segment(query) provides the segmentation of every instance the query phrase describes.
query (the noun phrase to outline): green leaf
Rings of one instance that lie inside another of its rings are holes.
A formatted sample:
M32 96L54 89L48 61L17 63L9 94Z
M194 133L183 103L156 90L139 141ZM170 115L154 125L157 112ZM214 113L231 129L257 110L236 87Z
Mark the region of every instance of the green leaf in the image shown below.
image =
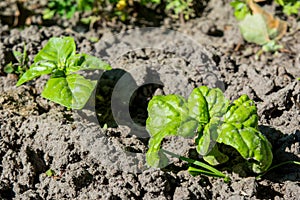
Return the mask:
M246 95L242 95L241 97L233 102L224 116L223 123L219 123L215 120L206 125L203 132L203 137L199 141L197 148L199 154L204 148L208 149L208 143L210 144L213 142L212 137L218 135L216 142L231 146L239 152L243 158L247 160L250 166L255 173L261 173L268 169L272 162L272 155L271 146L267 139L257 130L258 115L256 107L253 101ZM220 164L226 161L226 156L220 152L214 150L209 152L203 159L212 165ZM213 123L213 126L210 124Z
M76 54L72 56L68 59L67 64L68 66L66 70L67 72L67 74L81 70L108 70L112 69L110 65L109 64L94 56L91 56L83 53L81 54Z
M44 62L40 61L42 62L35 63L30 66L30 69L25 72L18 81L16 85L19 86L26 82L31 80L42 75L50 74L56 67L56 65L50 62Z
M21 52L17 51L13 51L13 54L15 58L16 58L19 63L23 61L22 60L23 54Z
M74 40L72 37L66 37L60 38L54 37L50 39L49 40L42 50L35 56L34 61L34 62L45 61L56 63L59 68L64 68L66 65L67 59L72 56L75 55L76 47Z
M44 173L49 177L55 176L55 171L51 169L48 170Z
M284 4L283 12L287 15L298 14L300 7L300 3L299 1L293 4L292 2L291 2L285 5Z
M167 157L160 148L161 143L164 137L168 136L168 133L164 133L160 134L157 134L152 137L149 141L149 148L146 154L146 160L148 165L157 168L163 168L169 164L168 158Z
M225 144L231 146L237 150L241 155L249 164L252 169L254 173L261 173L267 170L270 166L272 162L273 157L271 149L271 145L267 139L256 129L251 127L245 127L243 128L237 127L231 124L224 123L221 128L220 134L217 141Z
M149 102L148 109L148 114L149 116L146 123L147 129L152 137L150 140L147 161L148 165L155 167L161 166L159 160L160 158L163 164L168 163L164 159L163 153L160 153L160 143L165 136L175 135L185 137L191 137L197 134L195 131L202 128L202 126L208 122L210 117L217 117L225 113L228 106L228 102L223 95L221 90L217 89L209 89L206 85L193 90L187 102L183 97L176 95L156 96ZM216 134L214 140L218 139Z
M256 14L250 15L252 14L247 14L245 18L239 23L239 27L243 36L244 39L248 42L256 43L257 44L262 45L268 42L269 40L268 31L266 23L262 15L260 14Z
M77 5L79 10L82 11L88 11L92 9L93 8L93 4L95 0L77 0Z
M253 100L249 99L248 95L242 95L239 99L235 100L228 110L224 117L224 122L219 129L219 136L217 142L226 144L233 147L240 153L242 157L248 161L251 167L254 172L259 173L264 172L271 165L273 156L272 157L271 145L265 137L257 130L258 120L257 110Z
M278 45L275 40L272 40L262 46L262 50L266 52L274 52L278 51L278 50L283 48L283 47L282 45Z
M218 146L216 144L209 153L202 158L206 161L206 162L211 164L212 165L217 165L222 164L228 161L229 159L229 157L218 150Z
M149 102L148 109L148 114L149 116L146 122L147 128L152 137L153 136L161 132L166 132L170 135L177 135L177 130L187 115L188 109L186 105L186 101L183 97L175 95L168 95L166 96L156 96Z
M13 65L11 61L10 63L9 63L5 66L3 70L4 70L5 73L10 74L8 73L13 73L15 70Z
M193 90L196 92L201 91L202 95L204 96L207 103L209 115L210 118L215 117L221 117L227 110L228 105L229 101L227 100L223 94L223 92L218 88L211 89L206 86L202 86Z
M257 128L258 122L257 108L256 107L254 101L250 99L247 95L243 95L233 102L233 103L229 108L225 115L224 116L224 121L227 123L234 124L239 127L243 126Z
M175 95L169 95L165 96L156 96L149 102L148 109L148 114L149 116L146 122L147 129L152 137L149 142L149 149L147 153L147 161L148 165L159 168L164 167L168 160L166 160L166 156L160 151L160 144L163 138L167 136L173 135L177 135L187 137L195 135L195 131L198 125L198 122L192 118L188 116L188 109L186 100L183 97Z
M276 1L279 5L284 6L285 2L284 4L284 0L275 0L275 3Z
M204 128L202 132L202 130L198 130L199 134L196 142L197 144L197 151L200 155L204 155L208 154L215 144L218 137L218 133L217 130L221 123L220 118L226 113L228 106L229 102L224 96L221 90L217 88L211 89L205 86L201 86L201 87L194 89L191 94L188 100L189 112L190 116L194 118L199 121Z
M71 19L76 11L76 6L75 5L73 6L68 10L65 10L65 12L67 19Z
M213 117L219 117L223 115L226 111L228 106L229 101L225 99L225 98L221 90L217 88L213 89L211 89L205 86L200 86L202 87L196 88L194 89L190 95L188 99L188 101L189 115L197 120L201 123L208 123L210 118Z
M247 14L250 14L250 11L245 1L236 0L231 2L230 1L230 5L234 8L234 14L237 20L241 20L244 19Z
M95 81L91 81L78 74L73 74L66 77L52 78L49 79L46 85L42 94L43 97L60 104L66 107L74 109L80 109L84 107L90 96L95 87L96 83Z
M210 120L210 122L206 125L205 126L203 130L203 133L200 133L199 136L200 136L198 142L196 149L199 154L203 156L208 154L213 148L216 144L217 139L219 134L218 131L218 129L222 123L220 119L215 117Z
M55 10L51 10L47 8L47 9L44 10L43 14L43 18L44 20L48 20L53 18L56 12Z

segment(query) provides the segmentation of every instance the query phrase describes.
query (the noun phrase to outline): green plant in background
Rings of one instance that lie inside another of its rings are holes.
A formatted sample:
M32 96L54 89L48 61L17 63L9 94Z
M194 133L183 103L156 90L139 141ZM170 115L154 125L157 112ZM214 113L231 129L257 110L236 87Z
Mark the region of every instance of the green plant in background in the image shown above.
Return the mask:
M166 13L171 12L172 12L171 17L176 19L181 18L185 19L186 20L190 19L190 18L195 16L195 11L193 7L193 0L167 0L163 1L159 0L141 0L141 4L144 5L148 3L151 3L156 5L163 4L161 3L165 4L165 9Z
M300 7L300 1L298 0L275 0L276 2L277 3L283 7L283 12L287 15L298 14Z
M243 0L235 0L230 3L230 4L234 9L234 14L236 18L236 19L241 20L243 20L246 16L246 15L250 14L250 10L245 1Z
M57 13L62 16L66 16L69 19L73 16L76 11L87 11L92 9L95 0L49 0L48 4L48 8L44 10L43 18L46 19L50 19Z
M190 18L195 16L195 12L193 8L193 0L166 0L166 11L173 11L174 13L173 18L177 18L181 16L182 17L186 20L189 20Z
M252 0L235 0L231 2L231 5L234 9L234 14L239 21L239 27L242 35L244 39L248 42L257 44L262 46L262 50L257 54L261 54L263 51L268 52L275 52L284 47L276 43L286 32L287 26L286 22L280 20L280 19L276 18L271 14L267 12L258 5Z
M17 87L26 82L42 75L50 74L51 76L46 85L41 95L45 98L72 109L81 109L85 105L96 85L96 81L89 80L80 75L75 73L80 70L110 70L111 68L109 65L96 57L85 54L84 53L76 54L76 45L72 37L64 37L62 38L52 37L40 52L34 57L34 63L30 66L29 70L24 73L17 83Z
M197 152L202 156L205 161L211 165L218 165L227 162L229 157L223 153L218 148L221 143L232 147L238 151L252 171L256 173L264 173L270 166L273 158L270 143L258 129L258 118L255 103L245 95L243 95L232 103L227 100L220 89L211 89L205 86L194 89L187 100L179 95L156 96L149 102L148 109L149 116L146 123L147 129L151 136L149 143L149 149L146 155L148 165L160 168L168 165L168 159L165 155L166 151L161 149L161 143L166 136L198 137L195 141ZM190 165L189 171L193 174L197 172L204 173ZM206 167L203 168L208 170L206 174L210 173L220 177L220 173L216 174ZM198 162L198 166L203 167Z
M107 15L104 17L113 17L117 16L121 21L125 21L129 18L132 13L138 13L140 10L135 10L136 4L140 4L147 7L152 5L159 6L164 6L165 12L175 19L179 19L182 21L187 20L196 15L194 8L194 0L140 0L136 1L126 0L49 0L48 4L48 8L44 10L43 19L51 19L55 14L59 14L61 16L65 16L69 19L73 16L76 11L93 11L92 17L81 20L86 24L90 22L90 23L94 24L94 20L99 20L99 16L102 16L104 12Z
M13 54L15 58L18 62L19 63L14 64L11 62L4 67L4 72L7 73L14 73L20 75L22 75L28 68L28 62L29 60L27 52L25 42L23 48L23 53L18 51L13 51Z

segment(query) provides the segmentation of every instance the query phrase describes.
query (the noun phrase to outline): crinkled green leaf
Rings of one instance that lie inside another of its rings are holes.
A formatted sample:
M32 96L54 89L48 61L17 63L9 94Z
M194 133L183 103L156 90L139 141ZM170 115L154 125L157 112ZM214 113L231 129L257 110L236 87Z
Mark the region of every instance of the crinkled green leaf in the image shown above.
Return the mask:
M243 95L233 102L224 116L224 122L218 130L219 132L219 136L217 140L218 143L223 143L227 145L231 146L237 150L241 155L244 158L249 162L253 171L257 173L260 173L268 169L272 162L272 155L271 146L267 139L257 130L257 125L258 119L257 110L253 100L249 99L248 95Z
M250 15L252 14L247 14L245 18L241 21L240 20L239 27L240 29L244 39L248 42L256 43L257 44L262 45L268 42L269 40L268 29L265 21L262 15L260 14L256 14Z
M201 123L208 123L211 117L219 117L223 115L226 111L228 106L228 100L226 100L221 90L217 88L211 89L206 86L202 86L194 89L190 95L188 99L188 104L189 112L190 116L196 119L197 120Z
M146 123L147 125L147 129L152 137L158 133L163 132L168 132L169 135L175 135L179 133L175 133L179 127L184 119L187 115L188 109L186 105L186 101L183 97L175 95L169 95L165 96L156 96L149 102L148 109L148 114L149 116Z
M207 123L209 121L209 117L208 106L204 96L200 88L195 88L197 89L194 89L188 99L188 107L190 116L194 118L198 121L203 124ZM206 89L201 89L204 90Z
M215 144L218 136L218 127L221 123L220 118L226 113L228 106L229 102L224 96L221 90L217 88L211 89L206 86L202 86L194 89L191 94L188 101L189 111L190 115L201 123L204 127L203 131L199 130L199 134L197 142L197 150L200 155L204 155L208 154Z
M223 118L224 122L213 129L217 129L219 135L216 141L231 146L237 150L241 155L244 158L248 161L251 166L252 170L257 173L260 173L268 169L272 162L272 156L271 145L267 140L257 129L258 116L256 107L253 101L249 99L248 95L243 95L233 102L226 113ZM209 152L209 159L204 158L207 162L213 165L220 161L216 162L217 158L220 154L213 152ZM198 148L204 148L205 144L201 143L201 140L199 140ZM204 129L203 138L206 134L208 135L205 131L210 124L208 124Z
M256 129L252 127L244 127L242 128L234 126L234 124L230 124L224 123L221 128L220 134L218 138L217 142L225 144L231 146L237 150L241 155L249 164L252 169L254 173L261 173L267 170L270 166L272 162L273 157L271 149L271 145L267 139Z
M38 62L31 65L29 70L26 71L21 77L18 81L16 85L19 86L26 82L31 80L42 75L49 74L55 69L56 65L53 63L49 62L45 62L41 61L42 62Z
M42 94L43 97L60 104L66 107L74 109L80 109L84 107L96 85L96 81L91 81L77 74L73 74L66 77L50 78L47 83Z
M163 138L167 136L174 135L185 136L183 137L193 136L198 125L198 122L192 118L188 116L188 109L186 100L183 97L175 95L169 95L165 96L156 96L149 102L148 109L148 118L146 122L147 129L152 137L149 142L149 149L147 153L147 161L148 165L161 168L167 163L166 157L160 150L160 144Z
M71 37L64 37L62 38L54 37L50 39L49 40L42 50L35 56L34 61L35 62L43 61L47 61L55 63L57 63L57 66L62 67L66 65L67 59L75 54L76 49L76 45L73 38Z
M220 119L216 117L215 117L211 119L209 123L205 125L205 126L202 133L198 135L200 136L197 142L198 143L196 149L199 154L203 156L208 154L216 144L217 139L219 134L218 131L218 129L222 123Z
M257 109L253 100L249 99L250 98L246 95L242 95L236 100L232 104L229 109L224 116L224 120L226 123L235 124L235 126L239 127L243 126L256 128L258 124L258 120Z
M83 54L76 54L72 56L68 59L67 68L67 74L81 70L110 70L111 68L111 66L109 64L94 56L91 56L87 54L81 53Z
M175 95L160 96L156 96L149 102L148 109L147 129L152 137L149 143L149 149L147 155L147 162L150 166L159 167L159 159L162 159L163 153L160 153L160 143L164 137L171 135L176 135L186 137L190 137L196 135L196 130L209 121L210 114L213 117L218 116L225 112L229 101L226 101L220 89L209 89L206 85L193 90L187 102L183 97ZM214 142L218 136L214 136ZM163 159L161 163L167 163ZM159 141L159 144L155 143Z
M225 98L222 91L218 88L212 88L214 89L209 88L206 86L201 86L201 87L194 89L193 93L199 91L201 91L202 95L205 97L205 101L207 102L209 116L210 118L215 117L219 117L223 115L227 110L228 105L229 101Z

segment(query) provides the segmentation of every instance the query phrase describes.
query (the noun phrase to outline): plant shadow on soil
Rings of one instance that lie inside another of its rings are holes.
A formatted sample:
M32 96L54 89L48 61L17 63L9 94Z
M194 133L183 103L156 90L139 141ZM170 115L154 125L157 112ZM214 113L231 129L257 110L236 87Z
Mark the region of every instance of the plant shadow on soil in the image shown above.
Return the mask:
M139 87L136 82L130 73L122 69L115 69L108 71L104 72L98 82L95 95L95 110L99 124L102 128L106 123L107 127L115 128L119 125L125 125L131 128L131 132L139 138L141 137L143 138L148 137L148 133L146 133L145 124L146 126L146 120L148 116L147 109L149 101L153 97L155 92L158 88L162 89L162 84L154 84L156 83L145 84ZM156 75L152 72L149 71L150 76L158 80L158 75Z
M287 152L288 149L292 150L292 145L300 141L300 131L296 130L294 134L287 135L272 127L260 125L259 128L260 130L268 139L271 142L273 150L273 159L272 166L288 161L296 161L300 162L300 158L291 152ZM278 183L286 181L298 181L299 177L297 179L297 174L299 175L300 171L299 165L291 164L288 164L281 166L270 171L262 177L262 180L257 182L257 193L256 197L259 199L273 199L277 196L283 198L282 194L274 189L271 185L262 183L262 182L269 181Z

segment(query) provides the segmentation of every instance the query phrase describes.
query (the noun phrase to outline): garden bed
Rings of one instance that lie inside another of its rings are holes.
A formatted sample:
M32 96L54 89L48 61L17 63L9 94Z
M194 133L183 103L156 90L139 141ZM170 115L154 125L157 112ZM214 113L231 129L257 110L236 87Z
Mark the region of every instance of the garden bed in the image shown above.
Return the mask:
M69 27L54 25L38 25L38 19L22 29L5 25L3 19L0 28L0 126L1 130L0 147L1 172L0 199L230 199L298 199L300 194L300 168L296 165L285 165L268 173L259 180L239 167L234 161L231 169L225 169L232 181L226 184L222 179L201 176L193 177L189 175L183 163L175 159L174 163L164 169L155 169L147 167L145 160L149 136L144 127L147 116L147 103L155 94L179 94L187 97L193 88L203 85L221 88L228 99L233 100L245 93L256 102L258 110L260 131L269 139L273 146L274 164L290 160L300 161L300 81L296 78L300 78L300 25L296 18L288 18L289 32L281 39L286 51L274 54L264 53L257 60L255 55L259 50L258 46L245 43L240 35L229 1L210 0L201 17L190 20L185 23L164 23L160 27L132 29L136 25L112 24L110 28L101 27L80 32L76 22L65 22ZM15 86L18 79L16 75L3 73L3 66L13 60L12 50L23 50L23 42L25 42L30 62L52 36L73 36L79 52L85 52L107 61L114 69L104 73L96 71L84 74L100 81L97 89L83 110L69 110L40 96L47 78L44 76L19 87ZM179 154L188 155L194 148L189 140L176 139L166 139ZM118 109L118 103L127 100L131 91L133 95L129 110L135 125L115 109L111 114L110 103ZM48 176L44 173L51 168L56 174ZM119 79L125 74L129 77L125 80ZM100 40L94 41L95 36Z

